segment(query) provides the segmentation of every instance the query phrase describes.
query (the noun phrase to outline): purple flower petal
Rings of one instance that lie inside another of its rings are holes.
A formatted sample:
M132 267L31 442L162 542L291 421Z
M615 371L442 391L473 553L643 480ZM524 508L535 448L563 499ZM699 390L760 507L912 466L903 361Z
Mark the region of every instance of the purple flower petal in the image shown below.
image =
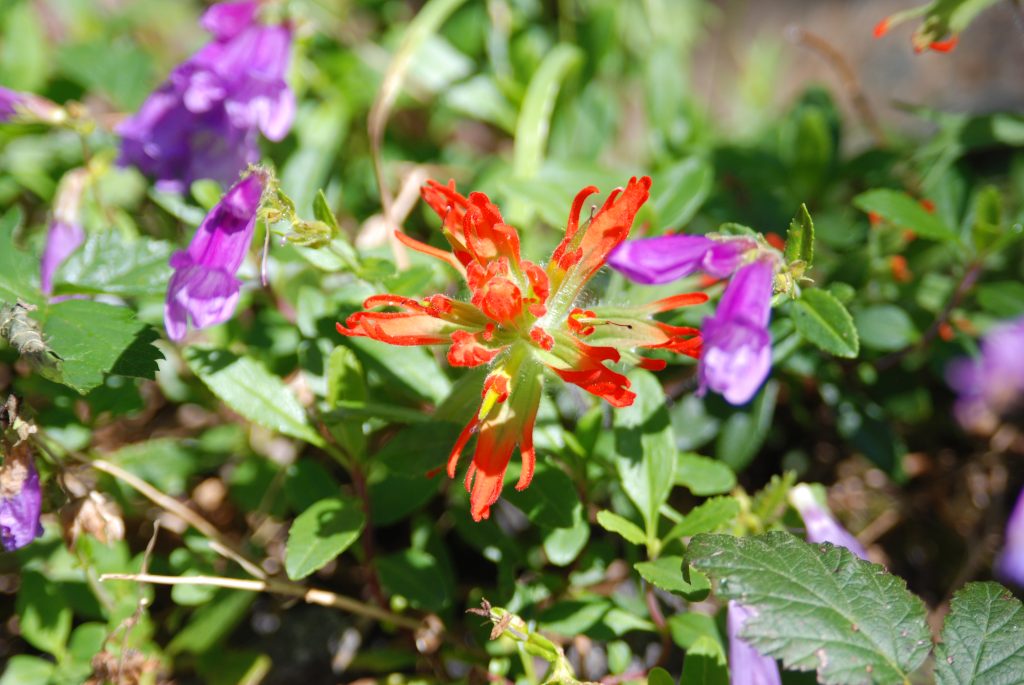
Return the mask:
M11 120L15 115L17 106L25 101L25 94L2 87L0 87L0 123Z
M957 419L966 429L990 434L998 425L1002 417L1024 400L1024 356L1020 352L1024 347L1024 318L994 327L982 340L980 356L976 359L955 359L947 368L947 381L959 395L954 409Z
M278 141L290 131L295 112L294 96L284 79L290 59L292 36L289 25L267 26L257 23L257 2L219 3L204 14L203 24L216 38L176 68L135 114L117 127L122 139L120 163L133 165L156 180L159 189L180 191L199 178L211 178L227 184L259 157L258 132Z
M165 327L170 338L178 342L186 336L188 319L197 328L203 328L229 320L237 305L241 283L235 276L244 259L252 239L265 179L260 173L254 173L235 184L211 210L197 230L187 250L175 253L169 263L176 270L169 283L165 308Z
M43 533L40 520L42 497L38 473L35 467L27 445L23 443L12 449L6 457L0 471L0 543L6 551L12 551L28 544Z
M739 634L748 619L757 615L756 609L731 600L728 602L727 619L727 626L729 645L729 665L731 685L781 685L781 676L775 659L763 655L741 638Z
M715 240L703 236L685 235L666 236L628 241L619 246L609 257L608 264L634 281L645 284L655 284L666 283L689 275L699 270L717 278L727 277L739 266L744 253L755 247L754 241L746 239Z
M769 259L760 259L741 268L728 284L714 315L705 319L702 326L703 347L698 370L701 394L710 389L723 395L730 404L739 405L749 402L765 380L771 368L771 339L767 326L770 316L774 274L774 263Z
M868 560L867 554L865 549L855 537L839 524L829 511L821 506L818 502L809 486L805 484L799 484L790 491L789 500L802 517L806 527L806 537L809 542L818 543L828 542L834 545L844 547L862 559Z
M84 243L85 235L83 228L76 223L70 223L56 220L49 226L45 246L40 265L40 288L44 294L51 295L53 288L53 277L58 267Z
M997 559L995 566L996 575L1002 579L1024 588L1024 490L1022 490L1007 522L1004 546Z

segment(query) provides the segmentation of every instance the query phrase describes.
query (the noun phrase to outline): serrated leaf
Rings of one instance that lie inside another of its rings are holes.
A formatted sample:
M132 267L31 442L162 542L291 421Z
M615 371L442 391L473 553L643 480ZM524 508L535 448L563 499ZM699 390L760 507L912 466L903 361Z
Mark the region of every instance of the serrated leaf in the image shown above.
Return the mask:
M232 409L249 420L272 430L319 446L323 445L323 439L310 425L305 411L296 398L279 377L272 374L256 360L248 357L241 357L227 350L207 347L193 346L185 350L184 356L190 368L210 389L214 394Z
M714 531L732 520L739 514L740 508L738 501L731 497L717 497L708 500L690 511L680 522L675 525L665 537L666 541Z
M1013 685L1020 682L1024 671L1024 605L1005 588L994 582L969 583L954 595L942 632L942 643L936 647L935 675L938 685L970 685L976 683L995 685Z
M628 376L637 395L633 405L616 411L614 421L616 464L623 489L639 510L644 519L648 537L653 537L657 527L658 511L667 498L673 484L676 457L675 440L665 405L663 389L657 379L649 372L635 371Z
M604 529L618 534L628 541L639 546L646 543L646 537L644 532L639 526L619 515L607 510L601 510L596 517L597 521Z
M794 303L792 315L797 330L803 337L823 350L842 358L855 358L859 351L859 340L853 320L846 308L828 291L817 289L808 289L803 292L799 300Z
M816 670L821 683L903 682L924 661L932 645L923 602L907 591L905 581L886 572L881 566L861 560L847 550L830 544L810 545L785 532L773 532L743 539L727 535L697 535L690 543L687 556L692 564L718 580L718 595L739 600L760 612L748 621L740 635L763 654L782 659L787 667L799 670Z
M710 593L710 584L707 577L702 573L691 569L689 573L690 581L684 577L683 570L684 558L677 556L664 556L652 561L634 563L634 567L647 582L663 590L680 595L691 601L698 601L703 599Z
M352 499L336 496L319 500L297 517L290 528L286 547L285 566L288 577L294 580L303 579L318 570L344 552L359 536L365 524L365 518L360 504Z
M129 308L92 301L74 299L51 304L44 312L43 333L49 347L63 359L59 375L51 377L83 394L103 383L104 375L115 367L129 348L136 344L137 337L146 327ZM132 375L142 375L146 371L138 365L143 363L138 357L162 358L162 354L148 350L153 347L149 339L138 340L141 349L131 353L121 362Z
M736 477L731 468L725 463L693 453L681 453L677 460L675 474L675 483L687 487L693 494L701 497L719 494L730 491L736 484Z
M130 297L150 295L161 295L165 293L172 270L168 262L174 246L166 242L140 238L128 242L119 232L113 230L93 235L60 266L55 277L55 294L109 294Z
M903 228L913 230L918 236L948 242L959 242L957 234L938 217L924 209L920 203L905 193L890 189L877 189L864 192L853 199L854 205L863 211L875 213L891 223Z
M806 205L802 204L797 214L792 220L788 229L784 253L786 262L803 261L808 268L812 265L814 254L814 227L812 219L807 209Z

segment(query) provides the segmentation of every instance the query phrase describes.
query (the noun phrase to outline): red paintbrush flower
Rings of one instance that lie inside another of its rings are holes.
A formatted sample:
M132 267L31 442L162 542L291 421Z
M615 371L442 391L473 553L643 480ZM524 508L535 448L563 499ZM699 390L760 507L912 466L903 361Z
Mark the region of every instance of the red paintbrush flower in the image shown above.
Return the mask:
M622 361L657 371L666 363L639 355L635 350L664 348L696 358L700 352L700 334L696 329L670 326L653 320L652 314L706 301L704 293L681 294L640 308L600 307L584 310L574 304L590 278L603 266L610 252L624 241L641 206L648 199L651 179L643 176L614 191L587 225L579 225L584 202L598 190L591 186L578 193L570 212L566 233L546 268L521 258L518 232L504 222L498 208L482 193L471 193L467 199L455 191L454 181L445 186L431 180L420 190L423 198L443 220L442 231L452 249L446 252L399 233L399 239L411 248L446 261L464 275L471 294L467 303L436 294L420 301L394 295L374 295L363 304L366 310L388 305L398 311L359 311L336 327L342 335L367 337L397 345L450 344L447 359L454 366L493 365L484 383L480 408L459 436L447 462L448 475L453 478L461 451L475 433L478 441L465 481L474 520L488 518L490 506L498 499L513 450L518 443L524 464L516 489L528 487L536 464L532 434L543 386L544 368L618 407L630 406L634 399L628 378L605 364Z

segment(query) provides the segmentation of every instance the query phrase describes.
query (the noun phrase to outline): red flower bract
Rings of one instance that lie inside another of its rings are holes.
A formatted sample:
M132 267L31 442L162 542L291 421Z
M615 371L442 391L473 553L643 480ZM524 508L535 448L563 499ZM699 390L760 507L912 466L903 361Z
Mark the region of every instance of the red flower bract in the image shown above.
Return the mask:
M542 394L545 369L618 407L630 406L635 397L627 377L606 364L623 362L653 370L664 368L664 361L638 355L636 348L665 349L697 358L701 336L696 329L670 326L651 320L652 314L707 301L703 293L681 294L640 308L596 307L584 310L573 304L587 283L628 234L637 213L649 196L651 179L643 176L612 192L587 225L579 224L584 202L598 190L591 186L579 192L571 208L565 235L546 268L521 258L518 231L504 222L499 210L484 193L458 194L452 181L447 186L430 180L420 193L438 215L451 251L443 251L399 232L398 237L406 246L449 263L463 275L470 292L469 303L435 295L419 301L395 295L378 295L365 300L365 310L388 306L398 311L359 311L336 327L341 335L366 337L397 345L450 344L447 359L454 366L493 365L484 383L480 408L458 438L448 460L447 473L453 478L461 452L476 434L476 448L465 480L475 521L488 517L490 508L498 499L512 453L518 444L523 463L516 489L528 487L536 464L532 432Z

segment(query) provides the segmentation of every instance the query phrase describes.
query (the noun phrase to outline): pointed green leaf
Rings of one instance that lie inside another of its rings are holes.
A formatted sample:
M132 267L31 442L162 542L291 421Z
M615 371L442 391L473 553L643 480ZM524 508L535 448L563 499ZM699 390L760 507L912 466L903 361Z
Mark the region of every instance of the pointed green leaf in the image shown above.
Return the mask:
M808 269L812 265L814 254L814 227L812 219L805 204L802 204L797 214L791 221L787 234L784 256L787 263L798 261L803 261Z
M318 570L344 552L359 536L366 521L360 504L353 499L336 496L319 500L296 518L289 531L285 557L285 566L288 577L294 580L304 578Z
M568 44L561 44L549 51L531 79L526 91L517 120L513 156L513 169L518 178L531 178L539 172L543 162L547 143L551 117L561 84L571 70L582 61L583 53L578 47Z
M143 238L128 241L120 232L111 230L92 235L59 267L56 276L55 294L110 294L129 297L152 295L163 295L172 271L167 261L174 249L169 243Z
M936 647L935 670L936 682L940 685L970 685L976 683L1001 684L1009 685L1019 682L1024 674L1024 605L1005 588L994 582L969 583L954 595L942 632L942 643Z
M928 655L932 643L923 602L906 590L906 583L880 566L859 559L844 548L806 543L785 532L773 532L753 537L739 538L727 535L697 535L687 549L691 563L718 581L718 595L755 607L759 614L748 620L741 635L763 654L782 659L787 667L799 670L817 670L819 680L826 684L864 683L870 681L885 683L904 682Z
M239 356L227 350L193 345L184 351L184 356L190 368L210 389L214 394L232 409L249 420L279 433L303 440L314 445L323 445L323 439L310 425L305 411L294 395L281 380L252 358Z
M607 510L603 510L597 513L597 521L604 529L618 534L628 541L634 544L641 545L646 542L646 538L645 534L641 528L632 522L619 515Z
M686 487L695 495L702 496L716 495L730 491L736 484L736 477L731 468L725 463L693 453L683 453L678 456L675 473L675 483Z
M799 300L793 304L792 317L798 331L803 337L821 349L837 356L845 358L855 358L859 352L859 341L857 331L852 318L846 308L828 291L817 289L808 289L803 292Z
M887 221L902 228L913 230L920 237L949 242L959 242L957 234L939 218L922 207L919 202L905 193L890 189L875 189L858 195L853 201L855 206L864 211L877 214Z
M642 562L637 562L634 567L646 581L663 590L680 595L692 601L699 601L706 597L710 590L710 584L706 576L698 571L689 570L690 581L684 577L683 568L684 561L682 557L676 556L665 556L652 561Z
M685 653L681 682L688 684L692 683L703 685L729 685L729 672L725 653L720 643L712 637L704 635L698 638ZM742 682L739 677L736 682Z
M680 522L676 524L664 538L667 541L714 531L733 520L739 513L740 509L738 501L731 497L717 497L708 500L690 511Z

